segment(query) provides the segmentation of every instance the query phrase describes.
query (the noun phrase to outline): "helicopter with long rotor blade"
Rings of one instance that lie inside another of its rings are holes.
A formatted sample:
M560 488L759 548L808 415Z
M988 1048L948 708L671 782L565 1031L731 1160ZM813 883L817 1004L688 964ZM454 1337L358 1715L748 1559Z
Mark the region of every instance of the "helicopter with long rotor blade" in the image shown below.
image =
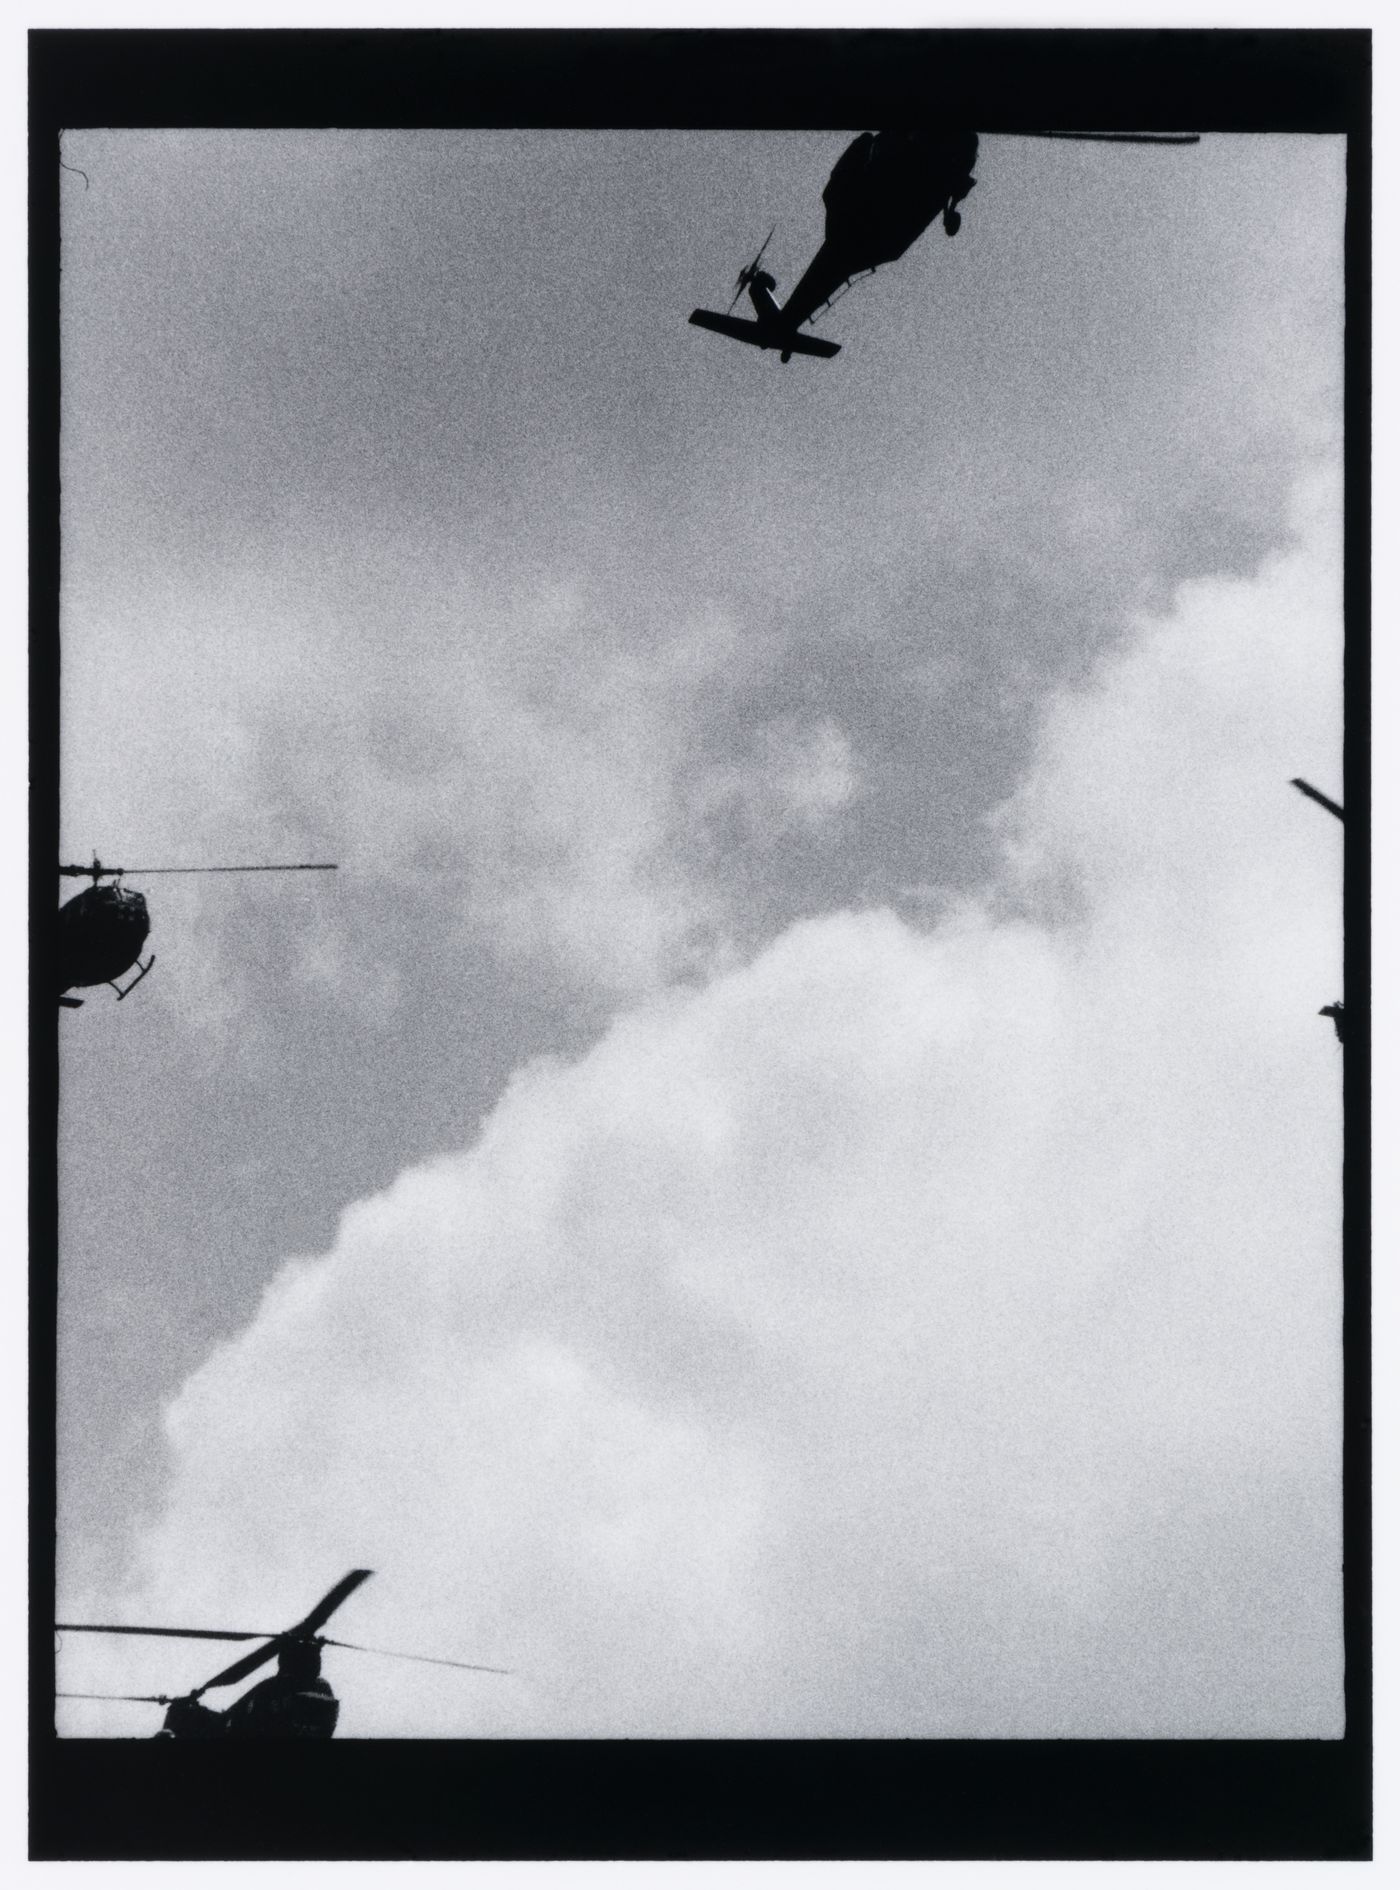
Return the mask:
M335 864L313 863L142 868L106 867L95 855L91 865L59 865L60 877L90 877L93 885L62 905L57 915L56 966L58 1004L65 1008L80 1008L85 1000L68 995L74 989L109 983L120 1001L130 994L155 965L154 953L143 965L139 955L151 928L145 895L121 884L122 877L158 875L338 870ZM123 988L117 981L135 967L138 974Z
M957 128L940 130L890 130L861 133L839 158L824 189L825 229L823 243L784 304L776 302L776 279L760 266L773 230L752 261L740 271L728 312L694 309L690 323L763 349L777 349L784 364L796 353L832 358L841 345L800 331L858 279L899 258L940 214L948 237L961 228L959 205L974 187L979 140L976 132ZM1199 133L1029 131L996 135L1090 142L1182 145L1199 143ZM737 317L732 312L746 288L755 313L753 319Z
M1345 823L1344 807L1319 790L1303 778L1294 776L1290 783L1304 795L1328 811L1340 822ZM1318 1015L1331 1017L1338 1042L1343 1044L1345 1020L1344 1001L1339 1000L1320 1008Z
M169 1627L57 1622L56 1631L234 1641L261 1640L263 1645L242 1656L201 1685L181 1695L136 1695L59 1691L57 1698L114 1701L165 1706L167 1712L158 1737L190 1738L249 1737L331 1738L338 1720L339 1702L320 1672L321 1649L329 1647L481 1673L505 1675L511 1671L462 1661L368 1647L327 1636L319 1632L332 1615L374 1572L355 1568L330 1589L299 1623L278 1633ZM211 1689L236 1684L275 1657L279 1670L222 1710L201 1705L202 1696Z

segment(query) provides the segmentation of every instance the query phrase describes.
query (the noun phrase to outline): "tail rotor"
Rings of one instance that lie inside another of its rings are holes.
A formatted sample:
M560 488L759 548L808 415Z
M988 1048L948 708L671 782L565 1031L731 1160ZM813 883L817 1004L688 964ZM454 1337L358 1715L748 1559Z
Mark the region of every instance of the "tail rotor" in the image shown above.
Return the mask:
M753 260L740 271L736 281L734 294L728 312L732 313L745 289L757 278L762 257L768 246L776 229L776 223L771 229Z

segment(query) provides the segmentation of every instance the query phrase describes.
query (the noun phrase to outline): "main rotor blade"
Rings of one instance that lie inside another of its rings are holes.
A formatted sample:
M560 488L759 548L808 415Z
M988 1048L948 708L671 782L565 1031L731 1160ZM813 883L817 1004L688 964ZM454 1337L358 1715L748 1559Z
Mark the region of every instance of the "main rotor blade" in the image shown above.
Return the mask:
M77 877L119 877L130 874L143 876L271 871L338 871L337 863L291 863L196 866L173 868L110 868L96 861L89 865L61 864L57 870L59 876Z
M207 873L235 873L269 871L333 871L339 869L336 863L294 863L281 864L216 865L173 868L139 868L106 869L106 873L136 876ZM91 868L82 870L90 873Z
M197 1691L201 1693L217 1686L232 1684L242 1679L279 1653L286 1637L280 1636L273 1638L263 1647L243 1656L209 1680L203 1683Z
M267 1631L229 1631L199 1630L157 1626L74 1624L56 1623L55 1632L92 1632L232 1641L243 1641L267 1638Z
M303 1620L285 1632L282 1638L290 1640L306 1637L314 1633L373 1572L367 1569L356 1569L351 1571L326 1594Z
M735 292L730 304L728 313L732 313L740 298L745 287L756 276L761 259L776 229L775 222L752 262L741 270L736 281Z
M982 134L993 136L1009 136L1057 140L1096 142L1111 142L1133 144L1192 145L1201 142L1201 135L1188 133L1148 133L1084 132L1049 130Z
M76 1699L144 1703L167 1705L172 1703L172 1696L139 1696L60 1691L54 1696L61 1699Z
M1344 822L1344 808L1322 793L1302 778L1294 777L1291 782L1302 794L1315 801L1329 811L1340 821Z
M378 1649L325 1637L323 1644L336 1647L425 1664L435 1664L469 1671L503 1675L509 1675L514 1671L437 1657L429 1657L392 1650Z
M351 1571L332 1588L300 1622L271 1639L267 1646L244 1656L204 1684L201 1690L234 1683L241 1680L279 1652L284 1645L312 1637L329 1616L374 1572L366 1569L356 1569Z

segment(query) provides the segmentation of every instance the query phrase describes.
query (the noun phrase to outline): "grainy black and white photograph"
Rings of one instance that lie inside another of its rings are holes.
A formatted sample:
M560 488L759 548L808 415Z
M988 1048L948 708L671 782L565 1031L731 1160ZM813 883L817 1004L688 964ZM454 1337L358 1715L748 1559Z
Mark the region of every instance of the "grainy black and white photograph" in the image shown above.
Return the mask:
M1347 1730L1343 1590L1344 133L1055 116L895 115L887 126L131 123L65 125L59 162L59 838L54 1727L61 1741L1340 1741Z

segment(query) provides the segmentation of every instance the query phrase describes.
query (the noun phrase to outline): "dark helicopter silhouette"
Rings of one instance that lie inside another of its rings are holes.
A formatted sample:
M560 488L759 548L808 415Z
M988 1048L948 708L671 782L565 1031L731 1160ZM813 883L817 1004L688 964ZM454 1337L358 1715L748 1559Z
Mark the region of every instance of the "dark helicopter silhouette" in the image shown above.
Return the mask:
M777 349L784 364L796 353L831 358L840 345L799 332L825 306L830 306L853 281L899 258L940 214L950 238L962 227L958 205L974 188L979 135L966 129L893 130L861 133L839 158L822 193L826 213L823 243L784 304L775 300L776 280L759 266L772 231L754 259L739 274L728 313L696 308L688 319L693 324L766 349ZM1043 131L1007 135L1094 142L1178 144L1199 143L1199 134ZM754 319L736 318L732 311L746 287L755 312Z
M1342 806L1329 798L1302 778L1294 777L1291 782L1301 793L1322 806L1344 824L1344 810ZM1318 1015L1332 1018L1338 1042L1344 1042L1344 1005L1341 1000L1320 1008Z
M181 1696L100 1694L60 1691L58 1698L126 1701L167 1707L159 1738L331 1738L338 1720L339 1702L320 1672L322 1648L327 1646L477 1672L504 1674L510 1671L470 1663L366 1647L324 1636L319 1631L339 1606L373 1573L369 1570L354 1569L329 1591L300 1623L280 1633L121 1625L56 1624L56 1631L238 1641L263 1640L266 1644L242 1656L202 1685ZM201 1696L212 1688L235 1684L276 1656L279 1670L221 1711L201 1704Z
M66 1008L80 1008L84 1000L67 995L72 989L110 983L119 1001L129 994L154 966L154 955L142 965L139 954L149 932L149 912L144 895L119 884L124 875L138 876L201 873L338 870L332 864L311 864L146 868L109 868L94 857L91 866L59 865L59 876L92 878L93 885L61 906L57 916L56 971L58 1004ZM116 981L135 966L137 975L124 988Z

